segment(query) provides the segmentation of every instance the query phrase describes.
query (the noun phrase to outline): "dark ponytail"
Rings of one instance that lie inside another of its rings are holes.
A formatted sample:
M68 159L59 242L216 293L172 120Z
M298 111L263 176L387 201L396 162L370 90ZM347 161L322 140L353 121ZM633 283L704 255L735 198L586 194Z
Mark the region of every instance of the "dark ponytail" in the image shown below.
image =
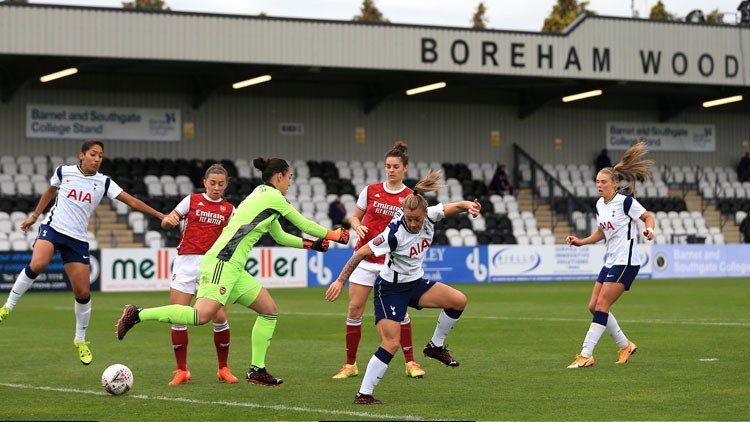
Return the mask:
M280 173L285 174L289 170L290 166L285 160L278 158L269 158L269 159L258 157L253 162L254 167L261 171L261 178L264 183L269 183L271 179L275 174Z

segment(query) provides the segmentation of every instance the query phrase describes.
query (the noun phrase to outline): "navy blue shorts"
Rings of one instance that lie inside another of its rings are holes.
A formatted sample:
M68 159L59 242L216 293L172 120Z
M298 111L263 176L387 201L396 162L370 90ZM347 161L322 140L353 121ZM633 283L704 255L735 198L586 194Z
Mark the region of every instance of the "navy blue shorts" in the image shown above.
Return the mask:
M418 305L420 297L437 283L421 278L412 282L395 284L387 281L378 276L374 285L374 297L375 323L384 318L394 321L399 322L403 321L406 315L408 306L410 306L416 309L421 309Z
M55 249L60 251L63 263L78 262L86 264L90 264L89 251L89 243L81 241L57 232L48 225L42 224L39 229L39 234L37 239L45 240L50 242L54 245Z
M640 266L615 265L610 268L608 267L603 267L597 279L597 283L612 282L624 284L626 291L629 290L639 271Z

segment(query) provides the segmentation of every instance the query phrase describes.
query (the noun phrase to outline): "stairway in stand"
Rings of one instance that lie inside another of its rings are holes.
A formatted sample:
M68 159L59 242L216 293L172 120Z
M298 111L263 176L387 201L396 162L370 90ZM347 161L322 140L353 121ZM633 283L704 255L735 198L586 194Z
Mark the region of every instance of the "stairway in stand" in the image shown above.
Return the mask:
M702 196L696 190L692 189L681 190L677 189L669 189L669 195L672 196L684 197L688 211L695 211L702 212L707 227L714 227L721 228L725 243L728 244L736 244L741 243L741 234L738 225L732 220L725 223L723 227L721 225L721 216L715 205L708 205L706 209L702 211Z
M113 248L117 247L140 248L144 247L143 242L138 242L134 240L134 235L132 231L122 219L118 217L115 210L108 204L100 204L95 211L90 220L88 230L94 233L98 244L99 248Z
M548 204L542 203L536 197L537 207L536 211L533 210L535 195L531 188L522 188L517 190L516 197L519 207L519 211L528 211L533 213L537 222L538 229L546 228L551 230L555 238L555 244L566 244L566 237L573 233L573 229L568 221L563 219L557 219L555 228L553 225L555 222L553 213Z

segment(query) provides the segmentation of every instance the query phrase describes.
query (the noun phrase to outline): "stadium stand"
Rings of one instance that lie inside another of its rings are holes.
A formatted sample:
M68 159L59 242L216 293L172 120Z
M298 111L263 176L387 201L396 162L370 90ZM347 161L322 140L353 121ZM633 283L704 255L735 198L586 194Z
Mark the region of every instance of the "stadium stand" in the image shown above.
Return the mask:
M588 234L596 224L591 211L597 198L593 177L593 167L587 164L541 164L520 152L522 159L515 165L516 195L491 194L488 187L496 168L497 163L444 163L420 161L413 163L415 177L404 180L411 187L433 169L442 171L446 188L427 196L430 203L478 199L482 204L482 214L474 220L465 215L437 224L434 242L439 245L467 246L493 244L519 244L538 245L562 243L569 233ZM739 183L732 167L660 166L653 170L653 179L639 186L639 200L656 216L658 231L656 243L735 243L745 241L741 228L750 214L750 182ZM327 205L338 195L350 216L355 210L357 194L371 181L385 179L382 162L348 160L328 161L296 160L291 163L295 172L295 181L287 193L287 199L304 215L324 226L331 226ZM49 185L49 175L56 165L77 163L77 157L13 156L0 156L0 193L12 201L0 201L0 246L16 250L28 250L35 235L28 238L14 233ZM159 210L169 212L186 195L195 191L190 176L191 162L184 159L162 159L115 158L104 161L101 171L112 176L125 190ZM134 211L118 201L104 200L91 221L91 243L97 247L175 247L179 240L179 230L162 230L159 222ZM233 177L225 195L236 206L261 183L258 173L246 159L226 160L207 159L205 165L220 161ZM300 232L284 221L285 229ZM262 244L273 245L273 239L263 239Z

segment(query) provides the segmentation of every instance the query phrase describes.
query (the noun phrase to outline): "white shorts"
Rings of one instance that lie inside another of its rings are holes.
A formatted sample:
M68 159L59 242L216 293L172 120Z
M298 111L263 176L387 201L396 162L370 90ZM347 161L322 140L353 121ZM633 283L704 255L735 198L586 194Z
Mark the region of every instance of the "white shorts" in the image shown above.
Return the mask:
M199 285L200 263L204 255L178 255L173 262L173 272L170 285L171 288L187 294L194 295Z
M367 261L361 261L357 268L352 273L349 278L349 282L352 283L365 286L373 287L374 283L384 264L374 263Z

